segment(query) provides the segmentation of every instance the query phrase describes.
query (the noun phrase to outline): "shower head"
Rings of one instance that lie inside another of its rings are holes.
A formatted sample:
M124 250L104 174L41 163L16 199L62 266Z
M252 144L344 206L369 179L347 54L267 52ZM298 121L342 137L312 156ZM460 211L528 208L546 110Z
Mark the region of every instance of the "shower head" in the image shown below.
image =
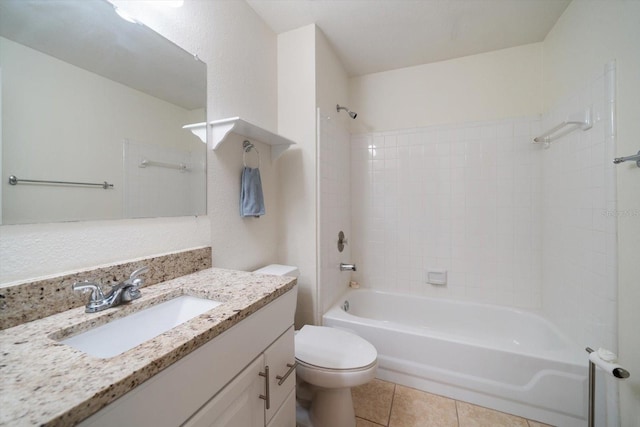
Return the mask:
M356 119L357 115L358 114L354 112L349 110L347 107L342 106L342 107L338 104L337 103L336 108L337 112L340 112L340 110L345 110L349 115L352 119Z

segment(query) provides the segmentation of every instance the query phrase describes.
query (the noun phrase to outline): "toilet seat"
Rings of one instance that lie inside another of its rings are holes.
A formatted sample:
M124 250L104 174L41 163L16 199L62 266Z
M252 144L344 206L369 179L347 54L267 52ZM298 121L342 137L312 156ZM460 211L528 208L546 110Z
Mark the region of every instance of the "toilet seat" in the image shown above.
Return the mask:
M356 371L370 368L377 362L377 351L372 344L355 334L334 328L305 325L295 334L295 355L297 360L307 366L329 371Z
M349 388L367 383L373 379L377 370L377 360L365 367L357 369L345 370L326 369L307 364L299 360L297 365L296 372L299 378L306 382L315 386L330 389Z

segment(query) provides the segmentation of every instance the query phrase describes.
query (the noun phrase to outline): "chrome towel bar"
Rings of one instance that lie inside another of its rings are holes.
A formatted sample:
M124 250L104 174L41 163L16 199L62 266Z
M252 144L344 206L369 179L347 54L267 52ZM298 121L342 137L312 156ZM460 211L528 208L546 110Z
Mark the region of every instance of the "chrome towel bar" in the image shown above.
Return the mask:
M111 189L115 186L105 181L102 183L92 183L76 182L62 181L42 180L38 180L20 179L13 175L11 175L8 181L10 185L16 185L21 182L27 183L44 184L76 185L81 186L100 187L104 189Z
M640 151L638 151L638 153L634 155L623 157L619 157L614 159L612 163L617 164L628 161L635 161L637 166L640 167Z

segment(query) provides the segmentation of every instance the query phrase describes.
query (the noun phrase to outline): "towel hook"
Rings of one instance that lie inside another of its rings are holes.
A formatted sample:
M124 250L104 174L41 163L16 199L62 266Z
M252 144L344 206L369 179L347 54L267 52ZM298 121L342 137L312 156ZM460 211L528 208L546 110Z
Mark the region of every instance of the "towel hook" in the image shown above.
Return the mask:
M254 144L247 140L244 140L243 143L243 163L244 167L247 167L246 160L246 153L250 152L253 148L257 154L258 160L258 167L259 169L261 163L260 154L258 150L255 146Z

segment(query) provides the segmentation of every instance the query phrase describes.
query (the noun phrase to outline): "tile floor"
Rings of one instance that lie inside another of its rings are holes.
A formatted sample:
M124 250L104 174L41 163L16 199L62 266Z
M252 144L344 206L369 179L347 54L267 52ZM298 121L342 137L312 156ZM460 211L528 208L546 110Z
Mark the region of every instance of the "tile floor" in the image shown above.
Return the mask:
M352 393L357 422L356 427L484 427L550 427L550 426L516 416L421 391L381 380L375 379L372 382L352 389Z

